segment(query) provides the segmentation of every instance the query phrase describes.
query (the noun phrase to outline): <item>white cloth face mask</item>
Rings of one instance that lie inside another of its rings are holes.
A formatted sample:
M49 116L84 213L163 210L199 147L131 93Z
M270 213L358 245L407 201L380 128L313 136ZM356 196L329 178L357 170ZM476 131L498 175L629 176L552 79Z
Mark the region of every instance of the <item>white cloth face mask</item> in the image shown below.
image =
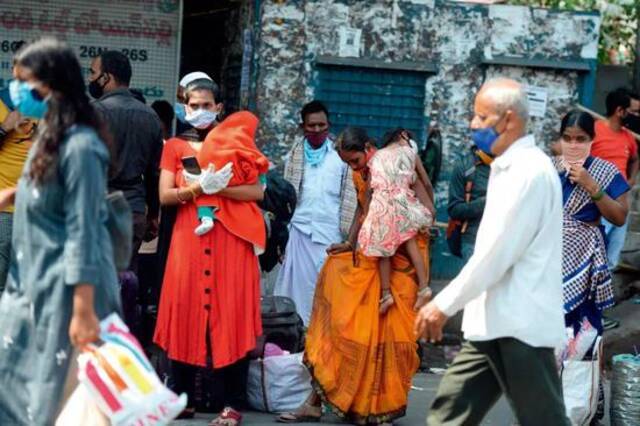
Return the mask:
M201 108L191 112L187 112L185 119L190 125L197 129L205 129L211 126L211 124L216 120L218 113L214 112Z

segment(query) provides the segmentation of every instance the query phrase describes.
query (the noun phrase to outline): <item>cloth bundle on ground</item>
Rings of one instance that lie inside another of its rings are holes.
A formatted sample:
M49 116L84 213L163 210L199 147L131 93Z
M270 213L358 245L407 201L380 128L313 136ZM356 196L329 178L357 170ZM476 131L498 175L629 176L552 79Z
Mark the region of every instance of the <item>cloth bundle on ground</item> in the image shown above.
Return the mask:
M250 361L247 385L247 397L249 405L254 409L259 411L276 413L294 410L302 404L312 390L310 376L302 362L303 353L296 354L285 354L274 356L266 356L260 359Z
M635 355L629 354L623 354L615 355L612 360L613 362L611 388L611 403L610 414L611 424L615 426L628 426L637 425L640 417L640 354L636 353Z
M205 169L209 164L213 164L217 171L230 161L233 165L233 176L228 187L257 184L259 180L259 176L268 173L269 161L260 151L255 144L255 136L259 122L258 117L247 111L240 111L229 116L208 134L200 151L196 156L201 168ZM265 250L266 242L266 233L262 213L257 204L215 195L201 195L197 200L197 206L213 206L218 207L217 218L231 233L253 244L258 254ZM179 177L180 184L184 185L183 177Z

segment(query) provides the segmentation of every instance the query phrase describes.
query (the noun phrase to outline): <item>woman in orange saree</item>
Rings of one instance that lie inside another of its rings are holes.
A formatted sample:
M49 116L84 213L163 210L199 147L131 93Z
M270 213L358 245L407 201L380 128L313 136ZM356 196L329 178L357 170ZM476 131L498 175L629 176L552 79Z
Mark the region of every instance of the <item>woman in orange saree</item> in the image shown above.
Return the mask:
M385 315L379 315L380 281L377 259L365 257L358 251L352 251L358 231L352 230L349 242L332 246L318 279L310 325L307 333L304 362L311 373L314 392L297 411L281 415L277 421L288 423L319 420L321 416L321 402L330 407L339 417L359 425L391 424L394 419L404 416L412 378L419 365L416 340L413 330L417 290L415 271L408 257L399 252L392 258L391 291L396 302ZM351 128L342 133L336 143L340 157L354 169L354 183L358 193L358 208L355 221L363 221L362 206L365 202L368 173L366 165L374 150L364 130ZM428 257L427 238L420 238L420 249ZM427 300L420 300L418 304L425 304Z

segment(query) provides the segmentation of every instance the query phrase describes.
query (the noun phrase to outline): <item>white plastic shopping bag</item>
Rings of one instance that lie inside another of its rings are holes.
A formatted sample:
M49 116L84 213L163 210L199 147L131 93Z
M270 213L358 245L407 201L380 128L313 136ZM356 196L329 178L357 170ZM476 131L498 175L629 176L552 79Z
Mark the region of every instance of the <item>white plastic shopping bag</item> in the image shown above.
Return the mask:
M302 404L311 392L311 377L302 362L303 353L267 357L263 359L254 360L250 362L247 387L247 394L249 405L259 411L279 413L295 410Z
M186 407L187 399L185 394L177 396L161 382L140 345L117 314L112 314L101 322L100 338L104 343L98 346L92 345L78 357L79 369L79 380L93 400L114 426L129 426L166 425L178 415Z
M596 413L598 402L598 394L601 377L601 373L600 366L602 354L602 345L601 338L597 338L594 344L594 354L591 360L575 360L571 359L563 362L561 374L564 400L567 415L572 425L577 426L588 425Z
M96 404L91 398L84 386L78 385L67 401L62 411L58 417L55 424L57 426L109 426L110 424L107 418L98 408Z

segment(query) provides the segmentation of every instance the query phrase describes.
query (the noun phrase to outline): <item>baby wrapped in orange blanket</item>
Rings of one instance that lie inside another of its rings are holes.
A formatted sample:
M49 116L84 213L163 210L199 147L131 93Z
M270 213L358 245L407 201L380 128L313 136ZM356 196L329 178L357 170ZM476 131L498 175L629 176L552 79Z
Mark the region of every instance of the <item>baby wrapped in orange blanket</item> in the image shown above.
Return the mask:
M224 167L227 163L231 163L233 174L228 187L257 184L261 175L266 174L269 166L269 160L260 152L255 143L255 136L259 121L257 117L248 111L233 113L211 131L206 137L201 150L196 156L199 164L206 168L211 163L217 171ZM204 194L195 200L198 207L209 207L216 211L216 217L223 226L231 233L253 244L258 255L264 251L266 243L266 232L262 213L256 202L235 200L218 194L208 195Z

